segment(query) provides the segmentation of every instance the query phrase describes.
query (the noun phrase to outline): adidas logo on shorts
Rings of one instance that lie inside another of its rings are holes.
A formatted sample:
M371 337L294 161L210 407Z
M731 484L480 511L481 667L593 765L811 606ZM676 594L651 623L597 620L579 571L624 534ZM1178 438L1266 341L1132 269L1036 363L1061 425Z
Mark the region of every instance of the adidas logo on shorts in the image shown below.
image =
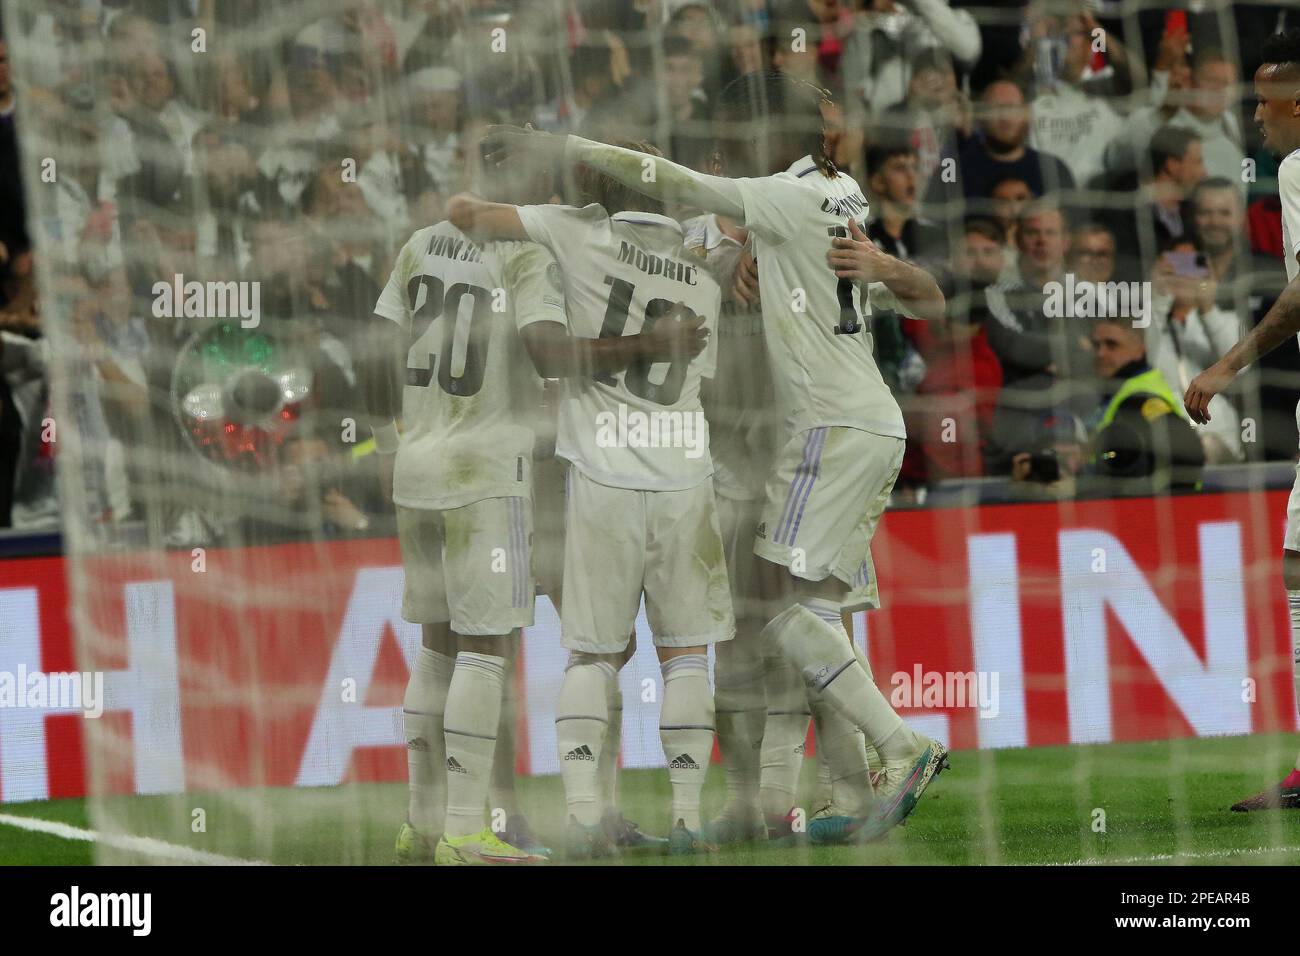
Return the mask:
M757 525L755 532L756 537L763 539L766 539L767 535L766 526L765 522L762 522Z
M429 747L427 742L423 737L418 737L407 741L407 746L408 750L420 752L429 752Z
M447 768L448 772L451 772L463 774L467 773L466 769L453 757L449 756L447 759Z
M594 756L588 745L582 745L570 751L564 758L566 760L575 760L594 761Z
M669 764L669 769L681 769L698 770L699 766L689 754L682 754L673 759Z

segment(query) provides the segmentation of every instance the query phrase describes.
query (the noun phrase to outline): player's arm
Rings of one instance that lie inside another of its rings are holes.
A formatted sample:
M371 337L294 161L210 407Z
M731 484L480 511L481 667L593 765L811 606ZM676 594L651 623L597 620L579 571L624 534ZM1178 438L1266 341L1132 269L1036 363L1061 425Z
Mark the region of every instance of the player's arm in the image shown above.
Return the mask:
M477 242L504 240L525 240L529 238L515 205L491 202L468 193L461 193L452 197L447 203L446 214L451 223Z
M587 377L621 371L636 361L657 362L672 361L679 357L694 358L705 348L708 331L702 327L705 319L699 316L669 321L671 315L653 325L650 331L633 335L599 338L572 337L563 324L553 321L536 321L521 329L521 339L540 375L545 378Z
M522 343L541 376L548 379L589 376L619 372L638 360L650 362L669 361L680 356L693 358L705 348L708 334L702 318L679 320L677 315L667 316L648 331L636 335L586 338L572 336L567 325L566 303L558 265L548 245L528 241L510 253L504 264L503 279L508 300L514 304L516 322Z
M605 174L646 195L666 201L676 202L719 214L743 223L746 214L739 186L730 179L701 173L663 158L570 135L564 136L506 126L493 126L485 139L488 163L495 164L509 161L550 162L562 160L570 166L583 165Z
M1208 406L1213 397L1227 388L1242 369L1265 356L1300 333L1300 276L1289 282L1275 303L1262 320L1220 359L1192 380L1184 395L1184 406L1191 420L1203 425L1210 421Z
M837 277L851 279L863 285L879 282L897 299L902 311L915 318L927 320L939 319L944 316L945 298L933 276L921 269L882 251L867 237L856 221L850 218L848 222L849 237L834 237L827 255L829 265Z

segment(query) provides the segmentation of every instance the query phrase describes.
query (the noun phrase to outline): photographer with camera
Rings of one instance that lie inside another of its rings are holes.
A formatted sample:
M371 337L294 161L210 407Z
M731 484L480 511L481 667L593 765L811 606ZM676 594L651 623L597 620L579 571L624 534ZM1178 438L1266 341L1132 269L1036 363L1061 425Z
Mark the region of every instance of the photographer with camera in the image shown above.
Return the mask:
M1076 415L1067 411L1051 411L1040 419L1028 448L1012 454L1009 493L1015 499L1038 499L1059 500L1074 498L1078 490L1078 479L1086 465L1089 441L1086 427Z

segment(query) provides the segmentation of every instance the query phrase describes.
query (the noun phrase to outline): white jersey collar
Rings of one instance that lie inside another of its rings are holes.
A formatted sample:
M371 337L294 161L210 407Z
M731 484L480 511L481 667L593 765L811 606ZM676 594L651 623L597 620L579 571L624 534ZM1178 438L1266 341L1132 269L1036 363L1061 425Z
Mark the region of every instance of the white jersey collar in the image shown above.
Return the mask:
M665 215L636 211L621 211L612 215L610 220L631 224L664 226L673 229L680 237L682 233L682 227L677 221Z
M785 171L800 178L819 169L816 163L810 153L795 162Z

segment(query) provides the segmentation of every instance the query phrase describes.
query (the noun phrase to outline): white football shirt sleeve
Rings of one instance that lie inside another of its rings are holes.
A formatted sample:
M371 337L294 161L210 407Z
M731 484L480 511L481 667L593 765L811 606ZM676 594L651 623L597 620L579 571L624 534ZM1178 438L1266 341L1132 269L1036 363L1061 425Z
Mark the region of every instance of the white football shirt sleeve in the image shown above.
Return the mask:
M719 286L716 295L712 303L710 314L706 317L705 326L710 332L704 349L698 357L700 375L704 378L711 379L715 376L717 367L719 330L718 325L721 320L720 316L721 308L721 291Z
M866 284L864 289L871 313L883 311L893 311L910 315L887 285L882 282L871 282Z
M390 276L373 309L374 313L397 323L404 328L410 328L411 310L407 292L408 281L416 272L423 257L429 230L420 230L411 237L399 252Z
M509 302L513 303L516 327L520 329L535 322L544 321L556 322L568 326L560 269L554 257L548 249L538 243L509 243L510 248L502 250L502 277Z
M1292 153L1282 161L1278 170L1279 192L1283 216L1291 242L1292 248L1285 250L1286 256L1293 261L1300 250L1300 154Z
M820 197L794 180L780 176L763 177L735 180L742 197L744 208L743 224L772 245L779 245L798 235L805 233L809 215L819 209Z
M603 207L597 204L591 204L582 208L558 205L528 205L516 207L522 225L530 240L547 247L555 256L562 253L572 255L588 241L592 228L600 225L602 219L608 229L608 217Z

